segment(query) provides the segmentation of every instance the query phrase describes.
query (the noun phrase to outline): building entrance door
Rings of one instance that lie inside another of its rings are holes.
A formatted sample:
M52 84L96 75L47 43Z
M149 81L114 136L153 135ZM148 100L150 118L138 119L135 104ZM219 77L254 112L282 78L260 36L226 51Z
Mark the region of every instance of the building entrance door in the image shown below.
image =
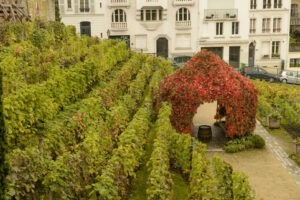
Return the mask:
M249 44L249 51L248 62L248 66L253 67L254 67L255 62L254 64L255 56L255 45L253 43L253 42Z
M240 46L232 46L234 47L229 47L229 65L230 65L235 68L239 68L240 60Z
M160 57L168 58L168 40L165 38L159 38L158 40L157 38L156 44L156 48L157 48L156 52L157 56L162 56Z

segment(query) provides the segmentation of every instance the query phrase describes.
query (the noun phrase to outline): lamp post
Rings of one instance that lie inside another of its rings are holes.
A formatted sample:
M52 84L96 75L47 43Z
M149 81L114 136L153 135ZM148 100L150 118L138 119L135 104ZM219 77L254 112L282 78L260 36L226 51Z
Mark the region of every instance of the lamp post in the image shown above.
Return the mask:
M110 30L108 28L107 33L107 37L109 40L110 36Z

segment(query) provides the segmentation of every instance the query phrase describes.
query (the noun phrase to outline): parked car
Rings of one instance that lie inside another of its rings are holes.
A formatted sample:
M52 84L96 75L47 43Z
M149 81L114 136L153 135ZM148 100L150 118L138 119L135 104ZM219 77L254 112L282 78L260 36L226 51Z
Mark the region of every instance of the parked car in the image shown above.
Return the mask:
M174 60L172 62L172 66L175 68L180 67L184 64L183 63L179 63Z
M297 71L283 70L280 77L280 81L284 83L300 84L300 70L299 72Z
M261 68L257 67L246 67L244 70L243 74L247 77L252 79L256 79L265 80L271 82L279 82L280 80L278 76L274 74L272 74Z

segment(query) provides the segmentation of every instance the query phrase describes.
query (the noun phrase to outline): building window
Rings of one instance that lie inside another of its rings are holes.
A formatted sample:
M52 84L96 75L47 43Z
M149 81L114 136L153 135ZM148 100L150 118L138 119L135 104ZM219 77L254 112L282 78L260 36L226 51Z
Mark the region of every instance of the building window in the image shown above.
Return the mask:
M274 8L281 8L282 6L282 1L280 0L274 0Z
M112 17L112 22L126 22L126 13L121 9L117 9L113 12Z
M250 33L256 33L256 19L252 18L251 20L250 18Z
M273 21L273 32L281 32L281 18L274 18Z
M250 0L250 9L256 9L256 0Z
M80 12L89 12L90 11L89 4L89 0L80 0Z
M291 58L290 61L290 67L300 67L300 58ZM299 75L300 75L300 74L297 76L299 76L300 77Z
M294 17L298 17L298 4L291 4L291 16Z
M142 9L141 12L141 21L161 21L162 19L162 10L163 12L162 8L153 9L152 7L151 9L145 8L147 9Z
M232 22L232 35L238 35L239 33L239 22Z
M67 0L67 8L70 9L72 8L72 0Z
M280 48L280 41L272 41L272 57L276 57L275 58L280 56L279 52Z
M266 9L267 8L271 8L271 0L263 0L263 8Z
M190 21L190 11L186 8L180 8L176 13L176 21Z
M223 22L217 22L216 25L216 35L223 35Z
M80 34L83 35L91 36L91 23L88 21L82 21L84 22L80 22Z
M270 31L270 18L263 18L262 28L262 32L265 33L269 33Z

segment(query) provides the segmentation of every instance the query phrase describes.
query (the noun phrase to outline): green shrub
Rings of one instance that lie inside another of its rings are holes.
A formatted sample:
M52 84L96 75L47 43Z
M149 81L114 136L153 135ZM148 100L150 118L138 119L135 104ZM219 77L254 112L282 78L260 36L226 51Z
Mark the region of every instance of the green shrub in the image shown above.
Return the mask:
M245 145L241 144L228 144L230 145L226 145L224 148L227 153L233 153L245 150L245 148L246 150Z
M255 148L262 148L265 146L265 142L263 138L261 136L253 134L253 135L251 134L237 138L234 138L227 142L224 147L224 150L229 153L233 153L241 151L248 149Z
M253 135L251 138L253 145L254 148L260 148L258 149L264 148L265 144L265 142L263 138L259 135Z

